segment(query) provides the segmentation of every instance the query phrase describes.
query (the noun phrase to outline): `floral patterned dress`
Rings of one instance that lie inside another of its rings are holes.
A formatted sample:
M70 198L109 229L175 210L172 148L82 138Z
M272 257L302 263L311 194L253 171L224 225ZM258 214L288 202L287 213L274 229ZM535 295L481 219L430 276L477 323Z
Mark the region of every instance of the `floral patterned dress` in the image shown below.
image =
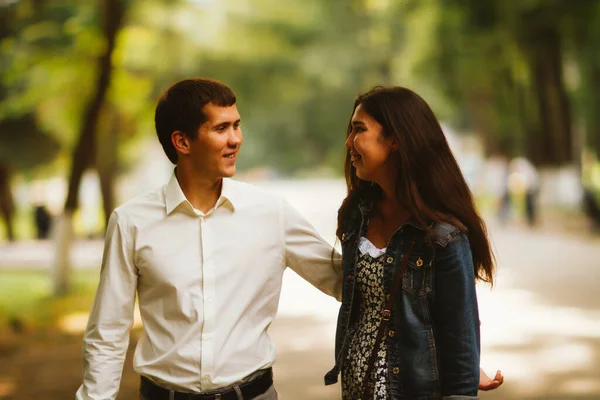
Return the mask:
M374 400L382 400L389 399L388 390L388 379L387 346L384 339L380 344L371 376L366 378L368 365L376 339L377 331L381 321L381 312L385 303L385 295L383 286L384 270L383 260L385 253L385 249L378 249L363 237L359 243L360 257L357 264L356 275L356 295L360 302L359 318L350 328L348 338L349 342L342 372L342 396L344 400L357 400L362 399L365 382L372 389Z

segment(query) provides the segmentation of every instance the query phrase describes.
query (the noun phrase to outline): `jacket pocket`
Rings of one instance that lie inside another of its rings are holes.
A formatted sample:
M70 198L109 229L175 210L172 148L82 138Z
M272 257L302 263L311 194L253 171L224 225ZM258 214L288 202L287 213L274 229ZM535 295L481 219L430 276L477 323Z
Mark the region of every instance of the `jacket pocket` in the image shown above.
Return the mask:
M404 291L411 294L420 296L428 294L432 291L432 257L430 254L422 253L410 254L403 276L402 285Z

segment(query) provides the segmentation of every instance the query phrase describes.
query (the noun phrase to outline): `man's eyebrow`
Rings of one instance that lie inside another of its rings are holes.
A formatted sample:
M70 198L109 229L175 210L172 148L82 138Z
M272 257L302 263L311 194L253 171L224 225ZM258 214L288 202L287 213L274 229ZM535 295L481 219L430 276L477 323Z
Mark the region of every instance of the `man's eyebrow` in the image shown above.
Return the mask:
M223 122L218 123L214 125L213 124L213 128L224 127L226 127L232 124L231 123L230 121L225 121Z
M232 123L231 121L226 121L219 123L215 124L212 128L213 128L222 127L220 126L226 127L232 125L240 124L241 123L241 119L238 119Z

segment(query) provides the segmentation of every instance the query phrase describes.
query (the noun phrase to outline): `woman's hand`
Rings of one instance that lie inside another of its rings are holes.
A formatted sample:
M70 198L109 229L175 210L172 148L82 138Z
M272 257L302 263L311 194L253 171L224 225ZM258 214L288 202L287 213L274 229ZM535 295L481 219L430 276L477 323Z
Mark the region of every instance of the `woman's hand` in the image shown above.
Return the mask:
M480 373L479 390L486 391L497 389L503 383L504 377L499 369L493 379L488 376L483 369L480 368Z

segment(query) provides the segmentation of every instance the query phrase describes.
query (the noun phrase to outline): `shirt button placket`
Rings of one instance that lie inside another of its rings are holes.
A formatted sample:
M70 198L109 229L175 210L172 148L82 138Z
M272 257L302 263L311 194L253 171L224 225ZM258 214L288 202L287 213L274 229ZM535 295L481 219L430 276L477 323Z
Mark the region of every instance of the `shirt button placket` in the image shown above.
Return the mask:
M210 263L210 234L206 217L202 216L200 219L201 233L202 262L201 266L202 270L202 291L203 327L201 337L202 356L201 363L201 370L202 374L201 383L204 388L210 387L211 381L210 375L213 368L213 351L214 347L212 341L214 311L212 305L214 279L212 267Z

